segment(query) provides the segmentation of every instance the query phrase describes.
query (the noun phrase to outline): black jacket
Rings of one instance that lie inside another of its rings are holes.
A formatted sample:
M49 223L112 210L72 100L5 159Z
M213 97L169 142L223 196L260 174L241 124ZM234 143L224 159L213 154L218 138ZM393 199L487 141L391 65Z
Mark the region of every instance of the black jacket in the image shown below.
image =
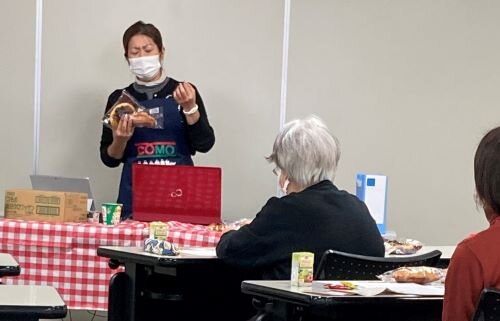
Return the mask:
M315 253L315 267L317 267L322 254L329 249L370 256L384 256L384 244L375 222L364 203L355 196L345 191L340 191L329 181L325 180L298 193L292 193L281 198L272 197L266 204L251 223L236 231L228 232L222 236L217 246L217 256L227 263L246 269L257 271L263 279L290 279L291 265L291 253L305 251Z

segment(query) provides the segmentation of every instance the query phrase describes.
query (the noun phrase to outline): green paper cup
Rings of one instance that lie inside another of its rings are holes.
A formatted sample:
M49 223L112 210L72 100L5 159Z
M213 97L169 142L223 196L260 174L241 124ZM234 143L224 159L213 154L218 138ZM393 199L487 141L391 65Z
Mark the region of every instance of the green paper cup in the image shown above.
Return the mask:
M102 206L103 223L107 225L115 225L119 223L120 221L121 214L121 210L123 205L118 203L103 203Z

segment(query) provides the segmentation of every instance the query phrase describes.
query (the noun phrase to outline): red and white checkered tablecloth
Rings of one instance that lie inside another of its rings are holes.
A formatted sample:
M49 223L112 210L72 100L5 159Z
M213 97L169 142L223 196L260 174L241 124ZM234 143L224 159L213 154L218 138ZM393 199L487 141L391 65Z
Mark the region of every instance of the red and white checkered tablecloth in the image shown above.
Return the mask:
M219 240L222 233L209 230L206 226L183 223L174 221L167 222L169 229L169 235L167 238L167 240L181 247L214 247Z
M50 223L0 219L0 252L9 253L17 260L21 268L21 275L14 277L6 277L1 280L7 284L33 284L55 286L69 309L107 310L109 279L118 270L113 270L108 267L108 259L96 255L97 247L102 246L127 246L142 247L144 239L149 236L149 227L148 223L134 221L126 221L114 226L108 226L100 224L65 223ZM168 222L170 233L169 240L183 247L190 246L215 246L222 233L210 231L204 226L195 225L176 222Z

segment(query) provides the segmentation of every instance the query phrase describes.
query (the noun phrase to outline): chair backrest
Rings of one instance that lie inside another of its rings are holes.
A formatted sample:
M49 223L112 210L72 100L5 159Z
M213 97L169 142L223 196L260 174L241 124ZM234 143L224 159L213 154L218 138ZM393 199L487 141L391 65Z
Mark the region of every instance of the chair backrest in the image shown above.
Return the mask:
M477 306L473 321L496 321L500 320L500 289L492 288L485 288L482 292Z
M442 253L437 250L424 254L415 256L397 257L376 257L352 254L333 250L327 250L323 255L315 274L315 280L378 280L377 275L383 274L384 272L405 266L436 266Z

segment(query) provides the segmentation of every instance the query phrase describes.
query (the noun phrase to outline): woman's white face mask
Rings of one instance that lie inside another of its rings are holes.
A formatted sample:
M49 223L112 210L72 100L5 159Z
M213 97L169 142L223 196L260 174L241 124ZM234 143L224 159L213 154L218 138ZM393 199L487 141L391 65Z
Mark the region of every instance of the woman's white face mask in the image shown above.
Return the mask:
M157 75L161 68L160 57L159 55L155 55L151 56L146 56L135 58L129 58L128 60L130 69L136 76L139 79L147 81L153 79Z

